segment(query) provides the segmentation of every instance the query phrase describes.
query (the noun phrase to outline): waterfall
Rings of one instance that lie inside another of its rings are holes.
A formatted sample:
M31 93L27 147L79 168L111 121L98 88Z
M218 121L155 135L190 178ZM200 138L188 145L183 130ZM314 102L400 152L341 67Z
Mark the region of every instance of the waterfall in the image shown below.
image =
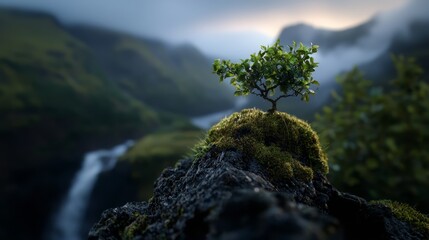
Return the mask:
M133 145L133 141L128 141L109 150L99 150L87 153L84 157L83 163L80 169L77 173L63 203L54 218L53 228L50 232L49 240L81 240L81 229L82 225L88 205L91 193L98 177L101 172L114 168L118 158L125 153L128 148Z

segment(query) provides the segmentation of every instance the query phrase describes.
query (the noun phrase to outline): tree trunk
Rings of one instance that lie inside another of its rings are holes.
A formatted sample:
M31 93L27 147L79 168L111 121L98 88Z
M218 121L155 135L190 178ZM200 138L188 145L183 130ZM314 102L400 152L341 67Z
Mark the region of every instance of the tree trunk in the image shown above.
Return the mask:
M277 109L276 101L271 100L269 101L273 104L272 105L271 109L268 110L268 113L273 113L278 110Z

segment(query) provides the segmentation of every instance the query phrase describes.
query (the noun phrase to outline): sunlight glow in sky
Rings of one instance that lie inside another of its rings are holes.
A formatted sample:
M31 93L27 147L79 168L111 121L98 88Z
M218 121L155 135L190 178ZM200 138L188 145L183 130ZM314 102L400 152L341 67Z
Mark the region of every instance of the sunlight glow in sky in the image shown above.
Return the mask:
M207 19L192 25L193 30L202 31L233 31L237 32L242 31L254 31L274 38L278 35L281 29L286 26L298 23L306 23L318 27L330 29L344 29L361 23L372 17L379 12L389 11L404 5L408 1L404 0L391 0L387 5L385 1L371 2L363 1L359 4L353 1L347 1L349 6L343 4L335 6L328 4L329 1L314 2L310 4L306 0L307 4L296 5L289 8L287 4L283 4L277 8L274 5L273 8L266 11L256 11L257 9L239 14L235 14L218 17L214 19Z
M348 1L340 0L302 0L298 1L286 0L183 0L179 1L171 0L144 1L140 0L72 0L0 0L0 5L36 9L53 13L64 22L73 24L78 23L92 24L127 32L142 36L161 39L172 44L191 43L210 55L215 54L235 56L255 51L260 46L272 43L285 26L303 22L318 27L333 29L343 29L366 21L377 13L386 11L400 7L412 1L427 1L425 0L352 0Z

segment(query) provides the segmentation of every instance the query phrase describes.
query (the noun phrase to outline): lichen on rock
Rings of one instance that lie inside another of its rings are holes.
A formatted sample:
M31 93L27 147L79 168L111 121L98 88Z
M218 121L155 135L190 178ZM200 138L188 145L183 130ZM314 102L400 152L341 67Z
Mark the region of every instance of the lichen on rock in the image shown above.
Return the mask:
M303 181L312 181L314 171L318 171L324 174L328 172L327 158L320 145L319 140L317 135L306 122L286 113L277 111L272 113L254 109L245 109L224 119L210 129L206 138L197 147L196 153L197 157L204 155L212 146L220 152L230 150L236 150L242 153L245 158L255 158L265 169L268 175L274 180L280 180L286 178L294 178Z

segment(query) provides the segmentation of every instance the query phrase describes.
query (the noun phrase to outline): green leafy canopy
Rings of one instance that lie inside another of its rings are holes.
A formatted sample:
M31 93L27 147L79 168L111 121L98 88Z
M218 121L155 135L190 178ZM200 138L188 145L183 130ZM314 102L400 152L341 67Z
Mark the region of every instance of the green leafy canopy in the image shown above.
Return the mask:
M276 110L276 104L279 99L294 96L300 96L303 101L308 101L310 95L316 93L309 87L313 84L318 85L320 84L311 76L318 65L310 55L317 52L318 45L304 46L301 42L298 46L294 41L287 53L278 39L273 46L261 46L261 50L257 53L251 54L250 59L245 59L238 63L233 63L229 60L215 60L213 66L213 72L219 76L221 83L226 79L230 79L230 83L235 87L235 95L240 96L242 95L255 94L272 103L271 113ZM280 94L275 94L276 89L280 89Z

